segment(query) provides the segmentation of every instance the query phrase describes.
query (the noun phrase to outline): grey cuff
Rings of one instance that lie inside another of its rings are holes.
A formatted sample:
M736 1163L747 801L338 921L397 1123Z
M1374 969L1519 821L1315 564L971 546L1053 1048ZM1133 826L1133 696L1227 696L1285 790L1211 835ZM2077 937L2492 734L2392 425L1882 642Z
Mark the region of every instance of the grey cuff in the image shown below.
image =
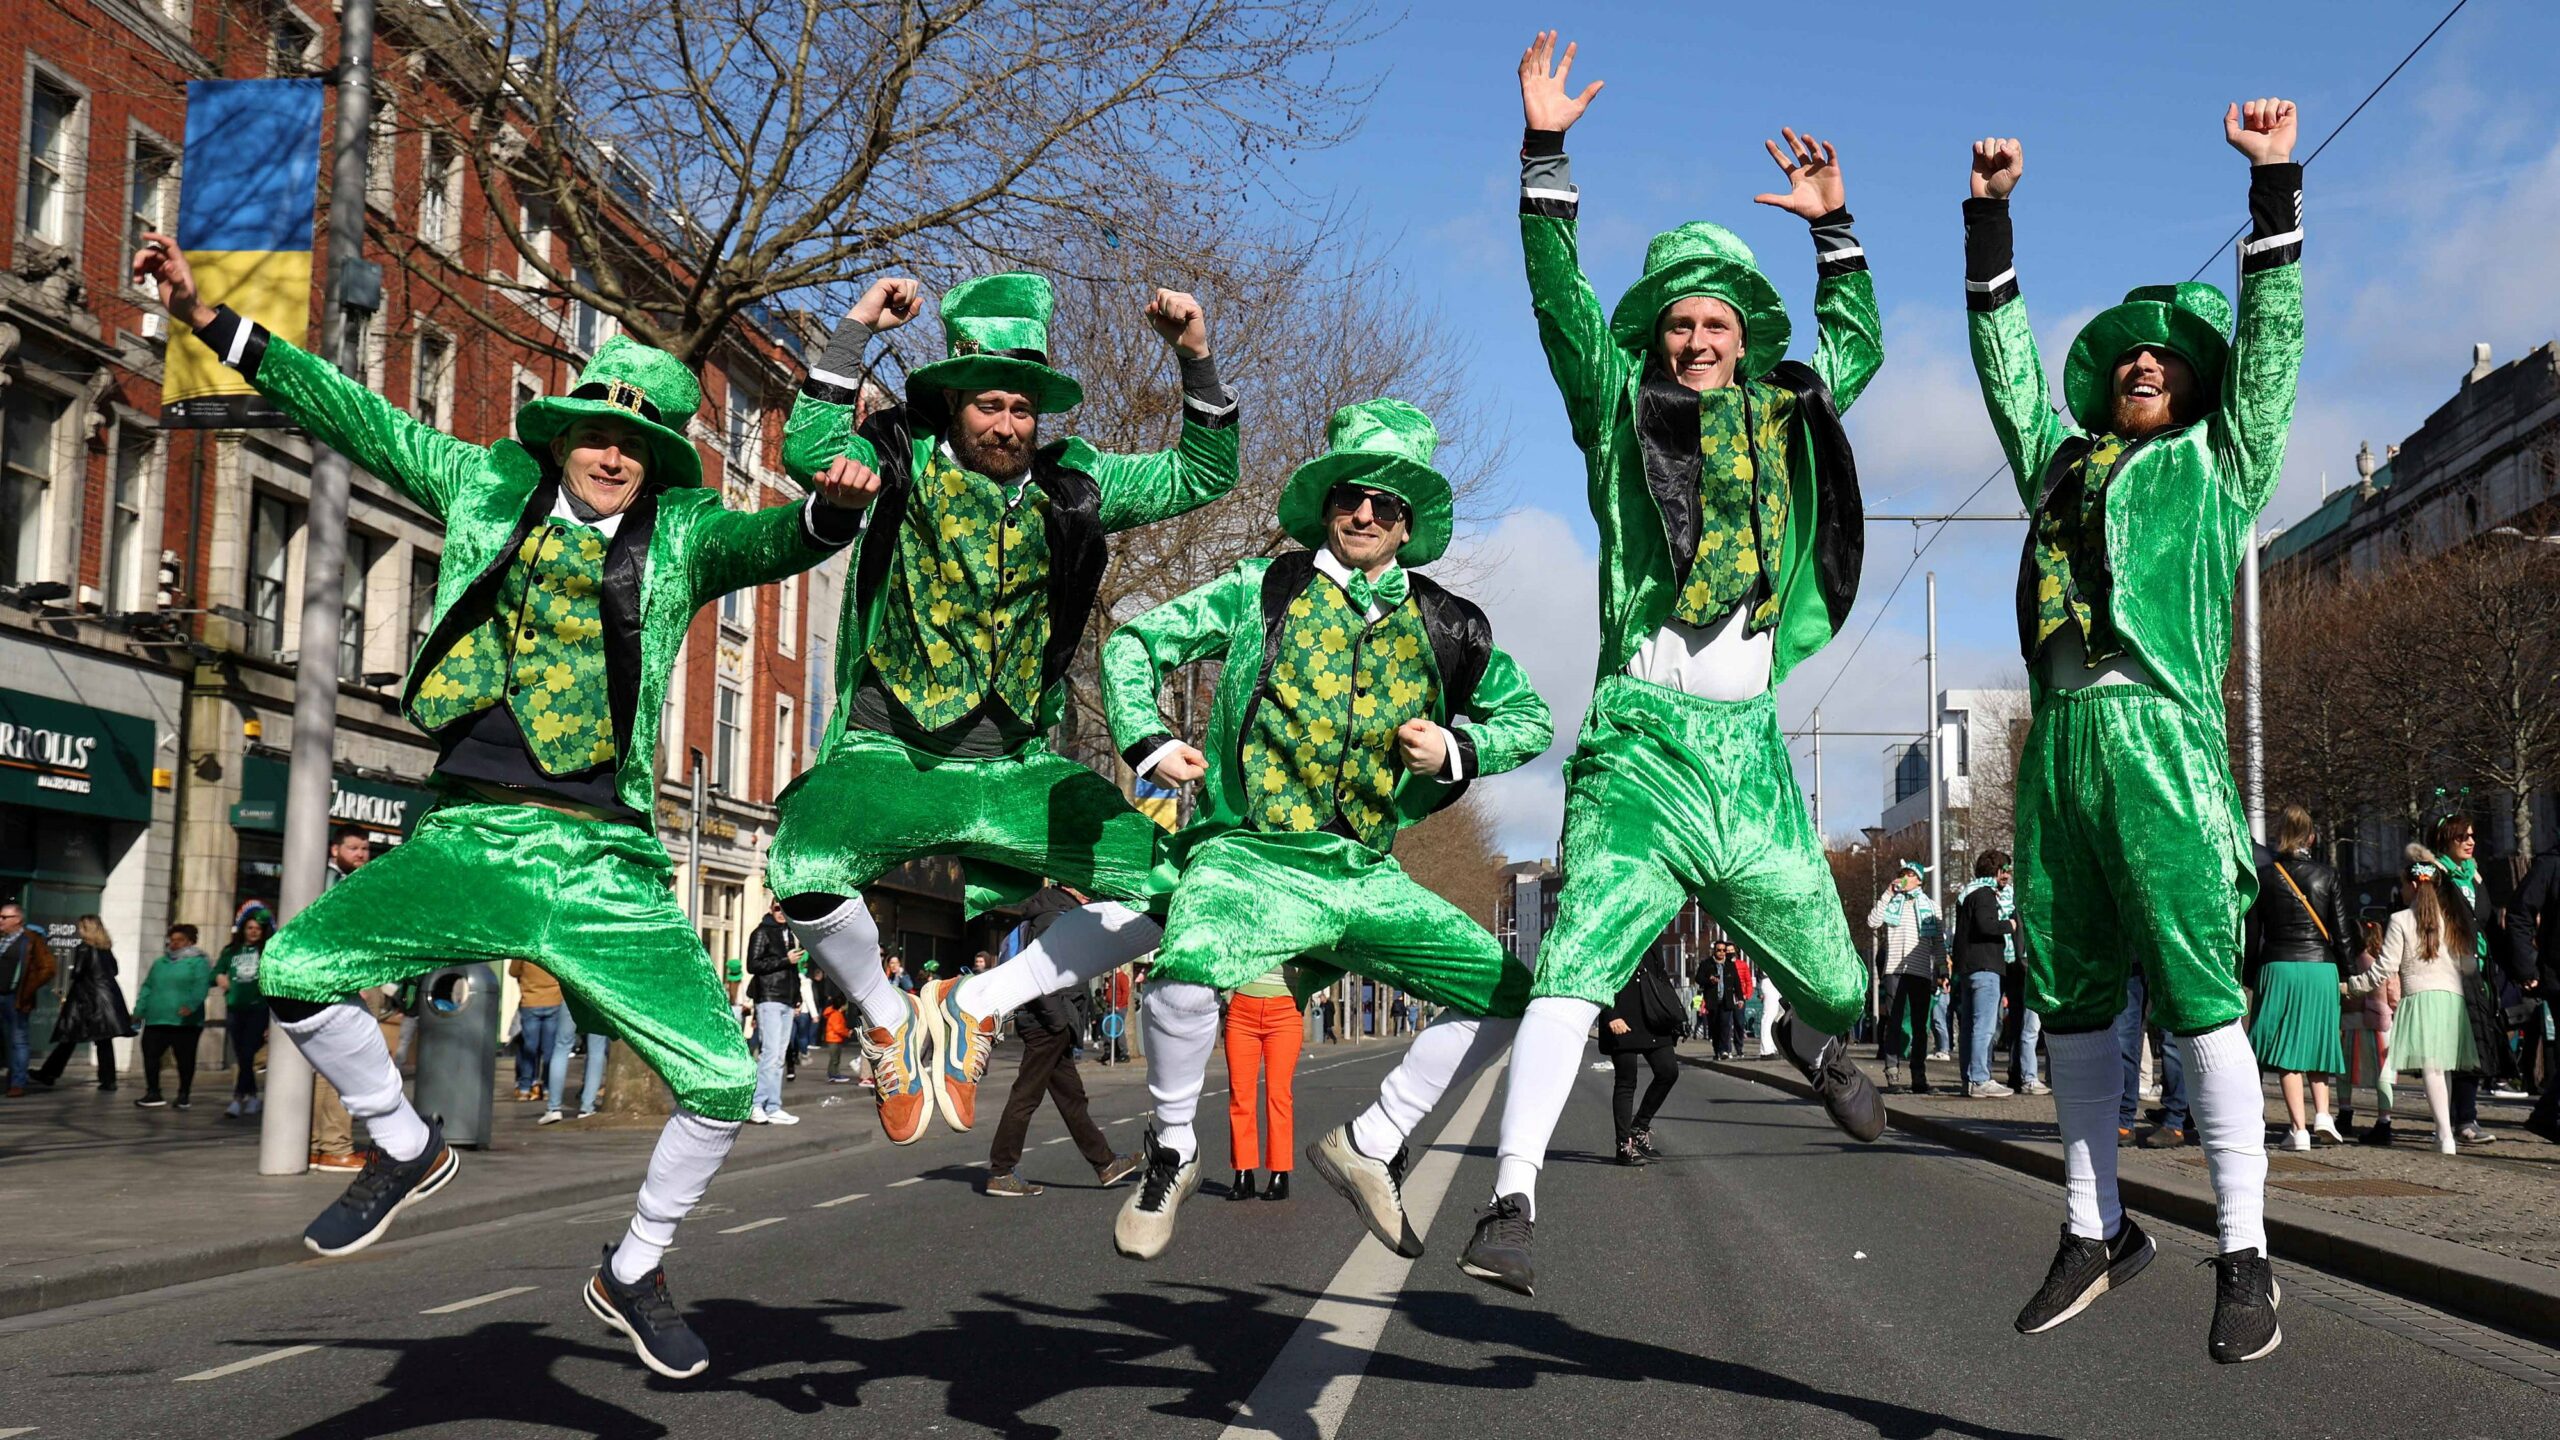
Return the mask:
M810 370L810 380L847 391L858 391L864 370L864 356L874 332L849 316L843 320Z
M1181 382L1187 406L1210 418L1225 416L1235 411L1237 402L1220 381L1214 354L1196 358L1178 354Z
M1572 177L1569 156L1559 151L1550 155L1524 153L1522 157L1521 177L1524 197L1576 199L1578 194Z

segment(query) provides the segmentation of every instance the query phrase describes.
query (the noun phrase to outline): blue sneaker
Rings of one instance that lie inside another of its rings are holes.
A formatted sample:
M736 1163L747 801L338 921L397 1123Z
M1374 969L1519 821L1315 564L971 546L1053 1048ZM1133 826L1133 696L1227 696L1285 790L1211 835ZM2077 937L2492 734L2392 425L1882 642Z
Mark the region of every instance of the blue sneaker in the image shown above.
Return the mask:
M431 1195L448 1183L458 1171L458 1155L445 1143L440 1120L430 1123L427 1145L417 1158L406 1162L394 1161L378 1149L370 1151L359 1175L335 1203L308 1226L304 1236L307 1247L321 1256L339 1256L358 1252L378 1240L401 1210Z

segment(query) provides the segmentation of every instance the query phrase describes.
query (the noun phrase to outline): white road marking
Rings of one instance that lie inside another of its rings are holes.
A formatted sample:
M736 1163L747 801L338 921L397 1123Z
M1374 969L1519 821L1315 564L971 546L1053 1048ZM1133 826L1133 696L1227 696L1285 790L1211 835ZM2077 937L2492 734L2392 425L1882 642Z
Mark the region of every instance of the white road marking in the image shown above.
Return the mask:
M38 1427L13 1427L0 1430L0 1440L10 1440L10 1438L34 1433Z
M507 1288L420 1311L421 1315L440 1315L454 1313L533 1291L539 1287L529 1285Z
M1062 1136L1041 1143L1044 1145L1056 1145L1066 1143L1072 1137Z
M816 1203L812 1208L833 1208L866 1198L868 1192L859 1192Z
M1122 1117L1108 1122L1113 1125L1122 1125L1133 1123L1138 1117Z
M716 1232L725 1235L737 1234L783 1223L789 1217L781 1216L772 1216L750 1222Z
M923 1182L924 1176L913 1176L893 1182L888 1188L900 1188Z
M184 1383L217 1379L322 1349L319 1344L307 1344L283 1348L246 1359L179 1377L174 1383Z
M1296 1440L1333 1440L1363 1378L1368 1358L1381 1337L1414 1262L1396 1255L1364 1232L1351 1256L1334 1276L1220 1440L1248 1440L1286 1435ZM1461 1157L1486 1112L1502 1065L1485 1070L1403 1187L1406 1207L1416 1229L1427 1234L1445 1199Z

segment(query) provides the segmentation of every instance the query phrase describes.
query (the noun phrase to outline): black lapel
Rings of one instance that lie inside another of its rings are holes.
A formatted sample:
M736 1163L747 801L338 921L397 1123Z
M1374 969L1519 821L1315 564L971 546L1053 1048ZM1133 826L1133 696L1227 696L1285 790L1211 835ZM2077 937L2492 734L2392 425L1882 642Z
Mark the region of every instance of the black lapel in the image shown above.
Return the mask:
M641 638L645 613L642 592L662 490L650 489L625 511L607 550L600 609L604 632L608 687L615 739L626 755L631 742L642 670Z
M1043 447L1034 457L1030 478L1051 500L1044 521L1050 554L1049 588L1052 632L1043 657L1043 691L1067 674L1095 604L1108 556L1099 514L1099 486L1090 476L1057 463L1066 447L1063 441ZM1036 725L1038 717L1020 717Z
M1796 425L1815 467L1817 515L1812 558L1835 633L1847 622L1862 576L1865 535L1863 501L1853 452L1829 391L1809 365L1785 360L1771 370L1768 380L1791 391L1797 399Z
M1701 525L1699 490L1701 465L1699 397L1696 392L1666 380L1648 377L1642 382L1637 399L1637 434L1647 483L1660 515L1673 570L1674 590L1685 584L1698 547Z

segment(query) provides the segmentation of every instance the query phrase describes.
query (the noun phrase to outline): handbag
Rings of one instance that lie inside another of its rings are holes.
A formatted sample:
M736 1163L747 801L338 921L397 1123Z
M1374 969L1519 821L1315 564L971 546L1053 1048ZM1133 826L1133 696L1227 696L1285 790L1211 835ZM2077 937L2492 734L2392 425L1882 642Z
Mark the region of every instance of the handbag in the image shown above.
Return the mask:
M1659 971L1647 968L1642 971L1638 987L1641 1015L1647 1029L1660 1038L1676 1036L1682 1031L1678 1007Z

